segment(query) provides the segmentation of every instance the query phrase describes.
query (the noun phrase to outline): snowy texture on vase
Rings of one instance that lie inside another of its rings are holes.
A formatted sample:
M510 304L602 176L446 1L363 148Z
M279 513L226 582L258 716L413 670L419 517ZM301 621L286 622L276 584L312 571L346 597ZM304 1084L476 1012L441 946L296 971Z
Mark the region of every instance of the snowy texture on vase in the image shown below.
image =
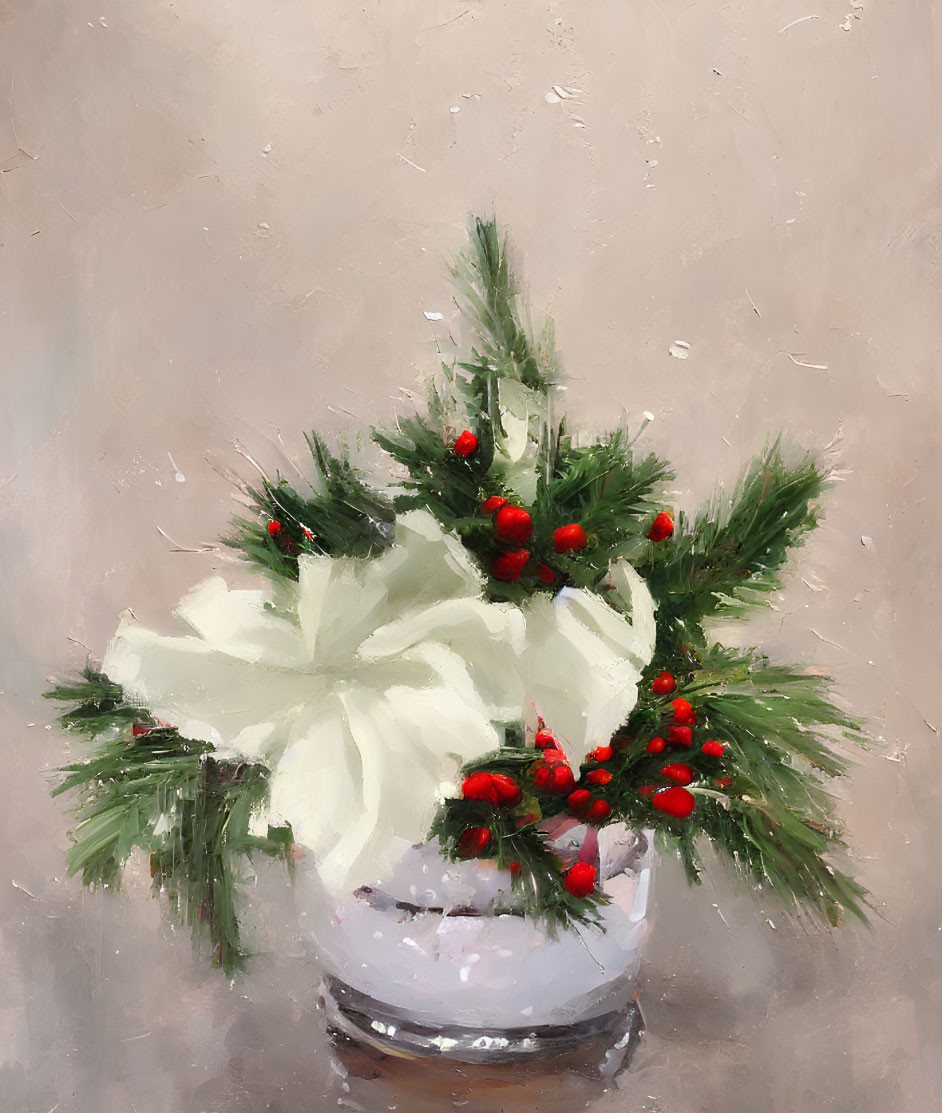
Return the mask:
M302 925L324 977L323 997L330 1026L383 1048L468 1062L490 1062L565 1054L616 1031L631 1019L642 950L649 931L649 906L654 863L653 832L632 832L616 824L600 832L594 860L608 902L598 923L554 934L528 916L499 912L512 895L509 875L492 860L446 862L434 841L407 848L391 875L338 900L325 891L314 868L300 870L296 885ZM554 844L564 858L580 857L588 831L583 825L558 836Z

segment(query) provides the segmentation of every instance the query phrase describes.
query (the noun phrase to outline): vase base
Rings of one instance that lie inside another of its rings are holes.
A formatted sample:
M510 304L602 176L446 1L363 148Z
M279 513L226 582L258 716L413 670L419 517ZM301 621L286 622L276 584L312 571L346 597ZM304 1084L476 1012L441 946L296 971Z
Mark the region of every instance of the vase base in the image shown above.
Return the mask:
M411 1019L332 977L322 982L321 997L329 1031L336 1046L352 1044L400 1059L441 1059L459 1063L490 1065L550 1061L559 1069L574 1069L609 1077L627 1065L645 1028L640 1008L635 1000L623 1011L604 1014L570 1024L494 1029L426 1025Z

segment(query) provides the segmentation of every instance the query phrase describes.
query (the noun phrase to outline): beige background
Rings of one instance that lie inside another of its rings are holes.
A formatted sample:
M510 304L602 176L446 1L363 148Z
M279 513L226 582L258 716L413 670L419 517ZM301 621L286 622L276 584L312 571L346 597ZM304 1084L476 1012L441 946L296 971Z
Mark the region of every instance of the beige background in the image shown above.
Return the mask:
M573 381L570 412L585 424L610 422L617 407L657 414L647 438L677 462L683 504L704 495L780 427L817 449L839 434L844 476L777 609L755 627L773 652L826 666L887 746L866 756L840 799L859 870L882 912L872 932L804 933L724 879L692 892L666 863L643 992L650 1033L632 1073L608 1093L568 1081L458 1095L465 1107L752 1113L921 1113L939 1106L942 912L939 843L939 346L942 233L936 23L927 0L542 0L95 2L0 2L0 476L4 785L0 824L0 1110L71 1113L256 1111L450 1108L447 1096L402 1090L399 1083L338 1084L321 1040L291 903L275 871L263 873L252 904L262 956L246 980L230 987L165 926L139 872L123 896L85 895L62 872L68 814L46 794L65 747L39 697L45 674L101 652L123 605L159 625L180 593L226 557L171 552L157 525L185 548L216 538L235 506L210 457L237 468L233 437L270 462L280 433L294 455L307 425L335 431L390 417L435 358L426 310L451 312L444 260L462 245L467 211L495 211L512 234L536 305L550 309ZM667 354L676 339L692 345L686 362ZM580 91L548 104L552 85Z

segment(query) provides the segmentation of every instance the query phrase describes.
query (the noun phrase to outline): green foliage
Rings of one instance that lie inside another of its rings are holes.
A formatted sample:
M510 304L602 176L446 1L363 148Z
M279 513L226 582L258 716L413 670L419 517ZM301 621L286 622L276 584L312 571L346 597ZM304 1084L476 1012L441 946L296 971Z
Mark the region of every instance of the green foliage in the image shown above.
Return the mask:
M435 428L427 418L417 416L398 420L395 430L374 430L372 435L376 443L408 470L408 477L398 481L401 492L394 497L395 510L401 512L413 509L428 509L446 528L459 529L479 515L482 488L485 482L490 462L486 453L480 450L466 459L454 452L452 439L447 439L441 429Z
M96 737L110 728L120 728L140 720L142 716L141 709L125 702L121 686L112 682L103 674L87 663L78 677L58 683L48 692L44 693L44 698L72 705L58 717L58 724L66 731L77 731L89 737Z
M510 267L506 239L502 243L495 220L484 221L473 216L469 222L470 249L459 255L451 270L461 299L459 303L465 317L475 329L477 342L472 351L472 360L462 365L472 378L470 397L477 400L481 397L475 379L486 383L491 381L486 373L489 369L496 377L516 380L531 389L545 393L562 378L551 322L547 323L540 337L534 339L528 322L522 321L518 286Z
M622 428L588 446L574 446L568 436L560 435L549 478L540 478L535 509L535 545L541 559L560 572L564 582L579 587L597 587L608 571L610 562L640 549L650 527L650 521L661 507L654 497L660 487L674 478L673 469L652 452L635 460L632 440L627 429ZM576 522L585 530L589 543L586 550L560 555L554 552L553 533L558 526Z
M710 616L739 616L751 605L766 601L770 592L782 586L778 574L789 553L818 524L818 511L814 504L827 485L827 476L809 456L793 466L785 462L779 437L744 473L730 498L717 496L690 520L682 513L677 516L674 535L669 543L652 544L646 557L635 562L666 616L680 617L691 626Z
M240 550L243 558L272 575L298 579L298 555L303 552L336 556L370 557L380 554L390 543L393 536L394 511L391 502L364 481L345 454L333 455L315 432L306 437L315 472L310 494L301 493L280 475L276 481L264 480L261 487L248 489L259 516L253 519L237 517L232 522L233 532L222 541L230 547ZM273 536L268 527L273 520L282 528Z
M627 728L632 742L625 755L617 811L661 827L680 852L690 879L698 881L701 869L695 842L706 837L738 873L774 890L789 911L819 916L833 924L841 918L841 909L865 921L866 891L828 860L843 855L845 848L833 816L833 797L825 790L821 778L842 776L849 763L833 749L834 743L862 744L858 725L831 701L827 678L772 664L758 651L732 651L715 644L697 657L697 667L685 673L677 668L678 688L667 697L655 697L647 686ZM664 816L635 791L640 784L668 785L660 770L669 761L680 761L692 767L697 808L689 819L678 821ZM647 742L656 735L663 736L672 718L672 700L685 697L697 711L691 749L653 755L646 753ZM725 749L722 759L705 756L700 748L709 738L723 742Z
M524 791L519 806L511 809L493 807L483 801L460 798L448 800L435 816L428 838L438 838L445 854L452 860L462 858L459 839L470 828L487 827L492 837L480 857L495 859L499 868L509 870L512 862L520 867L518 872L508 874L513 896L502 911L526 915L538 921L550 935L579 924L598 924L600 909L608 900L598 888L587 899L570 895L563 885L563 875L568 865L549 848L546 834L540 827L540 821L557 814L564 809L565 797L540 796L533 788L529 775L539 756L531 748L508 747L482 756L466 766L465 775L481 770L511 776Z
M174 919L193 928L195 943L208 938L214 962L229 974L242 967L246 954L240 943L237 909L242 862L256 852L289 860L290 829L269 827L266 837L249 834L250 818L268 796L268 771L261 766L213 761L211 745L182 738L174 728L165 727L123 697L122 689L87 665L81 679L57 685L46 697L72 704L58 719L66 729L76 729L98 743L92 757L65 767L66 776L53 793L76 793L76 826L67 858L69 874L81 873L84 885L119 888L124 864L135 847L149 853L154 886L167 889Z

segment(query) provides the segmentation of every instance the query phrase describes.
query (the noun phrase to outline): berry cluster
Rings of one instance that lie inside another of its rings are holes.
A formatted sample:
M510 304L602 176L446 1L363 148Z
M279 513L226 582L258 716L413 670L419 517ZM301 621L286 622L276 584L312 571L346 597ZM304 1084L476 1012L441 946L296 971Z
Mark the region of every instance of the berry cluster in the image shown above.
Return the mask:
M492 557L490 564L491 575L498 581L513 583L522 578L538 579L542 584L551 585L560 581L560 573L544 560L534 556L524 545L533 535L533 524L530 513L526 509L511 504L508 499L497 494L484 499L481 505L481 513L492 518L494 539L501 550ZM572 522L557 527L553 533L553 549L556 554L576 553L589 546L589 537L581 524ZM668 512L662 511L656 515L649 529L648 538L656 543L667 540L674 532L673 518ZM479 445L478 437L469 430L465 430L453 441L452 450L466 460L477 452Z
M650 799L651 805L672 818L685 819L695 810L695 797L686 787L700 778L696 770L686 762L670 762L661 768L660 776L673 784L663 787L650 784L642 784L637 791ZM693 746L693 729L697 723L697 715L689 701L681 697L672 699L663 735L656 735L647 742L645 750L648 755L658 755L672 747L689 753ZM668 696L676 689L676 681L670 673L665 671L655 678L651 686L655 696ZM714 739L707 739L699 749L707 758L718 759L724 757L725 749L722 743ZM730 778L720 778L713 783L726 788L731 782Z
M533 530L531 516L527 510L513 505L506 499L500 496L491 496L482 503L482 513L493 517L494 538L498 544L510 547L507 551L498 553L491 561L491 572L496 579L507 582L514 582L523 575L535 575L542 583L551 584L557 580L558 574L552 567L541 561L532 561L529 549L519 547L531 537ZM559 527L554 532L554 549L557 554L579 551L588 546L588 538L582 526L575 522Z

